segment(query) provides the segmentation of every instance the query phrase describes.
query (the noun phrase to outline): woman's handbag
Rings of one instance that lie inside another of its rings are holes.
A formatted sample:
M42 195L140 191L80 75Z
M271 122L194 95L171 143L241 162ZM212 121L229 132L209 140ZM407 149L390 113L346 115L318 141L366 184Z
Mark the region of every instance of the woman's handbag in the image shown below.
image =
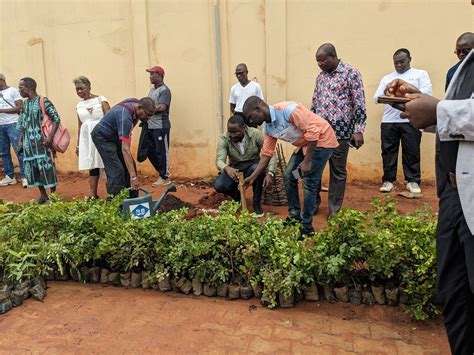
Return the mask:
M70 143L70 136L68 130L60 122L54 136L52 144L52 148L56 151L61 153L65 153ZM41 126L41 129L44 139L47 139L50 135L53 129L53 123L45 111L44 102L44 97L40 97L40 105L42 113L43 118Z

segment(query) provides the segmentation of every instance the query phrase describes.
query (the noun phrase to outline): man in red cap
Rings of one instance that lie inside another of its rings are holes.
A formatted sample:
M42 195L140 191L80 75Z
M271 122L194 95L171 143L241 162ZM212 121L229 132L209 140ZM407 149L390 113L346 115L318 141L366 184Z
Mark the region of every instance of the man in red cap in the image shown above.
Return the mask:
M148 122L148 158L159 175L158 180L151 185L155 187L170 184L169 175L169 142L170 128L169 111L171 100L171 92L168 87L164 84L163 80L165 73L164 69L159 66L155 66L146 70L150 75L150 82L154 86L150 91L148 96L154 100L156 108L155 113Z

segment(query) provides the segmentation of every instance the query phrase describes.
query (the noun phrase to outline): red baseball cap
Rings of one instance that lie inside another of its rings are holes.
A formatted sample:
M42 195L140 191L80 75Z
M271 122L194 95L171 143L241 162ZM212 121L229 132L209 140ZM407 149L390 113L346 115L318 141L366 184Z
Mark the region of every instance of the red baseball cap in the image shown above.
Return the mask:
M146 71L151 73L155 72L160 74L162 76L166 75L165 74L165 72L163 68L159 66L154 66L154 67L147 69L146 70Z

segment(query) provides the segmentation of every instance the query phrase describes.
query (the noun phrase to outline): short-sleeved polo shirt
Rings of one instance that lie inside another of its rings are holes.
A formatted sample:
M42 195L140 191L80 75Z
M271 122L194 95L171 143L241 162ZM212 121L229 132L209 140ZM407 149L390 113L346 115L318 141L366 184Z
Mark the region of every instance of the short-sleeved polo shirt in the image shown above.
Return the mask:
M113 107L107 112L97 125L101 133L107 138L113 141L123 141L131 144L132 131L138 120L134 112L134 105L139 101L136 99L126 99Z

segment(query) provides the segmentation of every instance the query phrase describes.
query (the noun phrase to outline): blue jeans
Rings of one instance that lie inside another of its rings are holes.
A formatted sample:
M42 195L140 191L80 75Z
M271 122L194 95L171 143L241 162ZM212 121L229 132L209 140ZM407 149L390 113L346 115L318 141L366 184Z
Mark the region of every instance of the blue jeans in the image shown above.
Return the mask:
M12 146L16 154L19 161L20 167L20 172L21 178L24 178L23 161L23 154L18 154L18 147L20 132L16 127L16 123L0 125L0 156L2 160L3 168L3 172L5 176L14 177L14 166L11 157L10 150L10 146Z
M298 188L298 179L295 179L292 173L300 164L304 158L302 149L292 155L284 174L285 185L289 208L289 217L299 220L305 229L312 229L312 221L314 212L316 207L317 197L317 187L320 183L323 171L333 151L331 148L315 148L312 153L312 168L310 174L302 177L304 198L303 205L303 213L301 211Z
M214 182L214 187L216 192L223 193L232 197L235 201L240 201L240 193L238 187L238 182L235 182L226 172L222 172ZM264 170L255 180L253 184L253 205L260 205L263 191L263 182L266 174ZM250 166L250 167L243 171L245 178L251 175L255 170L258 164L256 163Z

